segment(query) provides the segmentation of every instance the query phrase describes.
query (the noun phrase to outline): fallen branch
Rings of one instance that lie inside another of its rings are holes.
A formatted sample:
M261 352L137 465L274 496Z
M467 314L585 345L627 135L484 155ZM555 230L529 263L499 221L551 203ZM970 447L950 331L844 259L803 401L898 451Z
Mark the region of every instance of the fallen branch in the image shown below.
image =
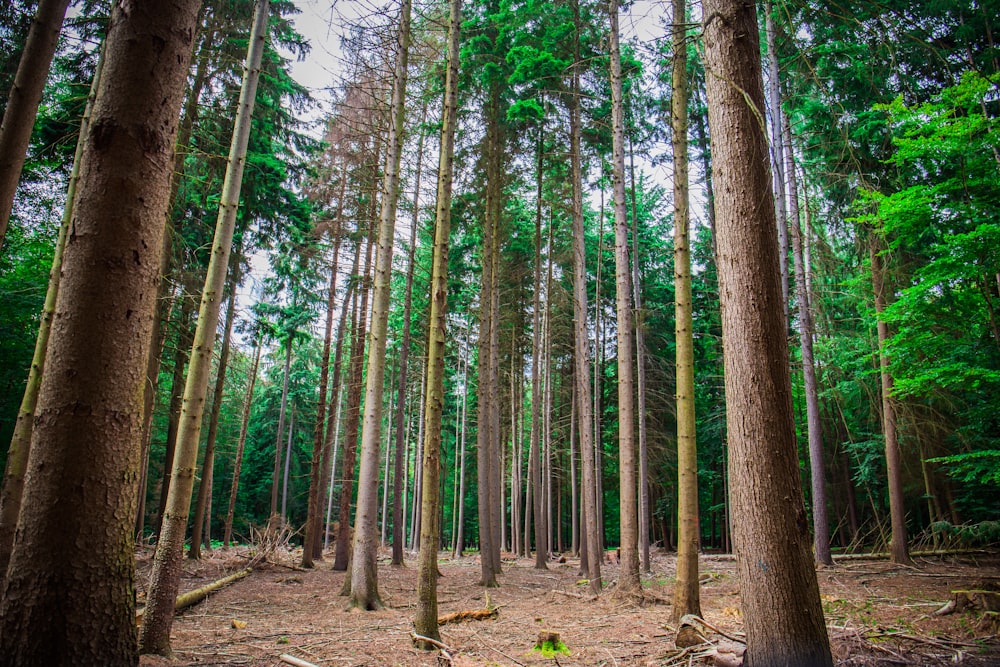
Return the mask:
M435 647L443 652L447 652L449 653L454 651L454 649L440 641L412 632L410 634L411 638L414 643L423 642Z
M681 620L681 625L694 621L704 626L718 634L728 639L745 645L746 643L745 634L742 638L727 633L716 626L708 622L704 619L698 616L691 614L686 614Z
M279 659L283 662L298 667L319 667L314 664L287 654L280 654Z
M499 610L495 608L483 608L485 609L467 610L449 613L438 617L438 626L450 623L455 623L473 620L484 620L498 616Z
M252 571L252 568L247 568L212 582L204 586L180 595L176 598L174 608L175 612L180 611L197 603L206 598L211 593L221 589L230 584L249 575ZM136 610L136 623L139 624L142 620L145 608Z

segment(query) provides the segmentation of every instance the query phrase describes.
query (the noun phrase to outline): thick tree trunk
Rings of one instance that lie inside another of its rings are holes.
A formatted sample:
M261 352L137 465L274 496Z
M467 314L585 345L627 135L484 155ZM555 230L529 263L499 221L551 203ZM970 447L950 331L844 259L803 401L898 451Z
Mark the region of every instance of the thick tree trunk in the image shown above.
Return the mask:
M572 176L573 280L574 373L581 466L581 505L580 536L581 568L588 578L591 592L597 595L601 590L601 568L594 458L594 418L592 413L587 316L587 282L583 204L583 188L579 78L580 57L579 53L580 13L578 0L573 0L574 20L577 29L574 39L575 62L572 75L572 91L568 98L570 118L570 153Z
M542 348L543 342L542 319L542 280L541 276L542 238L542 158L544 127L543 123L539 127L537 141L535 235L533 314L532 341L532 360L531 379L532 383L531 410L531 423L528 465L532 500L531 505L534 529L535 561L535 569L547 569L546 561L545 528L542 516L542 501L539 444L542 427ZM526 550L530 549L530 545L526 544Z
M200 546L203 534L203 527L207 516L209 523L211 519L208 509L210 505L216 441L225 385L235 311L236 295L240 279L240 270L241 252L233 254L233 273L230 283L230 293L225 326L216 378L202 469L202 477L198 493L188 556L192 559L200 559Z
M634 392L633 317L625 193L624 138L621 59L618 29L618 0L610 0L609 4L613 155L612 160L615 232L618 393L619 455L619 492L621 568L616 594L630 595L641 591L639 571L637 506Z
M674 255L676 367L676 385L678 496L677 576L674 591L673 619L677 622L686 614L701 616L698 555L700 545L694 363L691 268L689 233L688 132L687 104L688 100L686 25L686 0L673 0L672 134L674 175Z
M259 338L255 346L254 356L249 375L249 382L246 394L244 398L241 426L234 459L234 469L229 498L228 508L224 525L223 546L229 547L232 535L232 527L236 500L243 460L243 456L247 435L249 419L257 373L262 347Z
M389 130L388 134L373 291L373 300L364 404L365 413L362 425L361 451L353 560L352 564L350 606L367 610L377 610L383 607L377 587L378 513L378 479L389 306L396 217L399 194L399 168L402 151L404 127L404 109L410 41L411 0L403 0L401 8Z
M912 562L909 555L902 484L902 470L897 431L895 406L892 394L893 388L893 379L889 365L889 359L885 351L886 344L889 337L888 326L882 316L887 304L885 281L885 271L880 254L876 246L876 237L873 231L870 240L870 251L871 267L876 314L878 319L877 328L881 385L882 420L889 490L890 511L892 535L890 547L893 563L908 564Z
M453 177L453 159L457 109L460 16L461 0L450 1L446 79L439 164L429 321L430 329L428 340L425 443L423 462L422 532L419 556L417 589L418 603L414 624L416 632L431 639L440 640L437 609L437 561L440 537L440 526L438 517L441 431L441 421L444 404L444 363L447 326L448 256L451 200ZM421 648L432 648L422 642Z
M150 336L174 144L199 2L173 2L153 12L113 10L108 29L105 67L96 100L90 133L82 156L73 227L63 256L62 277L36 414L20 523L22 534L14 549L0 607L0 665L135 664L138 655L134 630L134 523L142 417L142 393Z
M2 248L17 188L38 109L49 71L58 43L59 34L70 0L40 0L34 19L31 24L0 126L0 250Z
M294 436L296 423L296 414L295 405L293 404L285 447L284 466L282 482L281 505L280 513L281 525L288 523L287 503L288 497L288 489L290 473L290 461L293 448Z
M810 539L798 469L784 313L777 259L778 246L767 158L767 143L761 121L764 102L757 23L753 5L736 0L707 0L704 6L705 60L713 161L715 165L719 267L719 291L721 299L729 450L734 542L739 563L740 585L747 636L746 666L790 665L831 667L832 662L810 545Z
M266 40L269 11L269 0L257 0L237 114L210 261L203 291L185 391L172 478L163 525L154 560L145 618L140 634L140 647L143 652L169 655L171 651L169 642L173 616L172 605L179 589L182 554L191 498L203 414L221 302L234 231L260 66Z
M33 421L44 369L47 345L50 337L59 287L62 261L73 213L82 155L89 131L91 117L104 59L102 50L82 119L67 190L66 201L57 238L32 359L24 394L16 419L14 432L9 446L0 495L0 591L4 580L13 548L18 517L20 510L30 449Z

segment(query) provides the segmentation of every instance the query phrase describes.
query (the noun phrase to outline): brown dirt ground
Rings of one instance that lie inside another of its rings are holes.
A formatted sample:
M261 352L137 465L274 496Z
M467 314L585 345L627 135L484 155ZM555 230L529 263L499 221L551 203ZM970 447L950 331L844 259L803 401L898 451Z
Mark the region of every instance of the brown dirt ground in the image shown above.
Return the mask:
M296 569L297 553L287 552L196 606L177 615L173 628L174 662L145 655L142 667L169 665L279 665L283 653L324 667L375 665L425 666L450 664L439 653L415 650L409 637L416 605L415 553L402 569L390 567L387 551L379 563L379 589L386 608L377 612L346 611L341 591L346 573L331 571L332 556L309 572ZM615 599L612 591L590 601L578 574L578 561L551 562L547 571L534 570L533 560L506 558L500 588L490 590L490 599L500 609L497 619L445 625L441 629L442 641L452 648L453 667L527 665L658 666L712 664L709 658L699 658L712 646L677 651L670 619L675 560L672 554L655 554L650 574L643 577L651 602L643 605ZM848 560L818 573L836 664L843 666L910 665L1000 665L1000 639L977 611L931 617L955 589L1000 588L1000 553L977 553L946 557L916 558L914 567L897 567L883 560ZM702 613L708 622L731 635L742 630L736 563L731 557L702 555ZM441 554L439 592L439 614L485 607L484 589L478 586L479 562L475 555L455 560ZM239 567L245 556L238 550L216 551L200 562L187 561L181 591L194 589ZM540 630L558 631L570 653L548 659L531 650ZM147 549L138 554L140 593L148 577L150 554ZM603 569L606 585L617 577L617 565L607 562ZM712 641L735 647L714 633L706 634ZM235 629L233 620L246 622L246 628Z

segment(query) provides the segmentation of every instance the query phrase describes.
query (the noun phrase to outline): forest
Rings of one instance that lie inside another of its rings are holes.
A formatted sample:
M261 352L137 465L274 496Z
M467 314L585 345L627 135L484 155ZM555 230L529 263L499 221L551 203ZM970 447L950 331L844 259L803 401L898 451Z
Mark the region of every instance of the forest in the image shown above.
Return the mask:
M988 598L980 613L998 631L1000 576L1000 48L994 40L997 0L669 0L377 0L323 4L285 0L10 0L0 10L0 339L0 665L134 665L141 654L172 656L171 633L191 569L227 557L226 576L265 567L340 575L321 595L362 613L403 610L415 650L437 649L448 664L535 664L461 662L440 631L439 586L467 600L448 566L474 570L475 604L496 615L487 591L512 589L517 568L569 568L569 602L628 609L661 604L674 627L702 617L702 590L724 577L738 581L738 662L747 666L869 664L843 661L843 636L831 629L830 575L861 557L883 558L903 574L945 558L980 554L965 583ZM296 66L316 60L329 75L321 85L297 79ZM669 585L652 584L669 562Z

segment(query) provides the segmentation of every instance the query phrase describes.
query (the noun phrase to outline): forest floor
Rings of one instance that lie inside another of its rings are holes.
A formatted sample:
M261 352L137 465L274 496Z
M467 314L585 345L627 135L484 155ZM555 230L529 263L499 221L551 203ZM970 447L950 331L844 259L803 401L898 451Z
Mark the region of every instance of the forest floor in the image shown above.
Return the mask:
M499 611L494 619L443 625L440 632L452 659L414 648L410 636L416 605L416 554L409 554L404 568L392 568L386 551L379 562L379 590L386 609L375 612L346 611L340 592L347 574L331 571L332 554L314 570L299 570L297 552L282 552L252 573L177 616L173 626L174 661L144 655L142 667L174 665L281 665L282 653L321 666L399 665L404 666L545 665L666 666L712 664L711 649L730 650L740 646L708 629L704 634L712 643L682 651L675 648L676 629L670 619L675 560L673 554L655 553L650 573L642 578L648 598L645 604L615 598L613 588L619 566L607 561L602 569L607 592L592 600L578 573L578 561L550 562L548 570L534 570L534 560L505 558L500 588L489 590L490 601ZM946 557L915 558L914 567L899 567L882 560L846 560L817 572L836 664L843 666L910 665L1000 665L1000 643L994 616L971 610L937 617L933 613L952 597L951 590L1000 589L1000 553L978 552ZM735 559L705 554L700 558L702 617L715 628L739 639L742 623ZM477 585L481 568L475 554L454 561L442 553L438 593L440 614L486 607L485 590ZM245 565L245 551L216 550L200 561L186 561L182 591L194 589ZM532 649L541 630L559 632L569 652L547 658ZM138 552L140 599L150 570L151 551Z

